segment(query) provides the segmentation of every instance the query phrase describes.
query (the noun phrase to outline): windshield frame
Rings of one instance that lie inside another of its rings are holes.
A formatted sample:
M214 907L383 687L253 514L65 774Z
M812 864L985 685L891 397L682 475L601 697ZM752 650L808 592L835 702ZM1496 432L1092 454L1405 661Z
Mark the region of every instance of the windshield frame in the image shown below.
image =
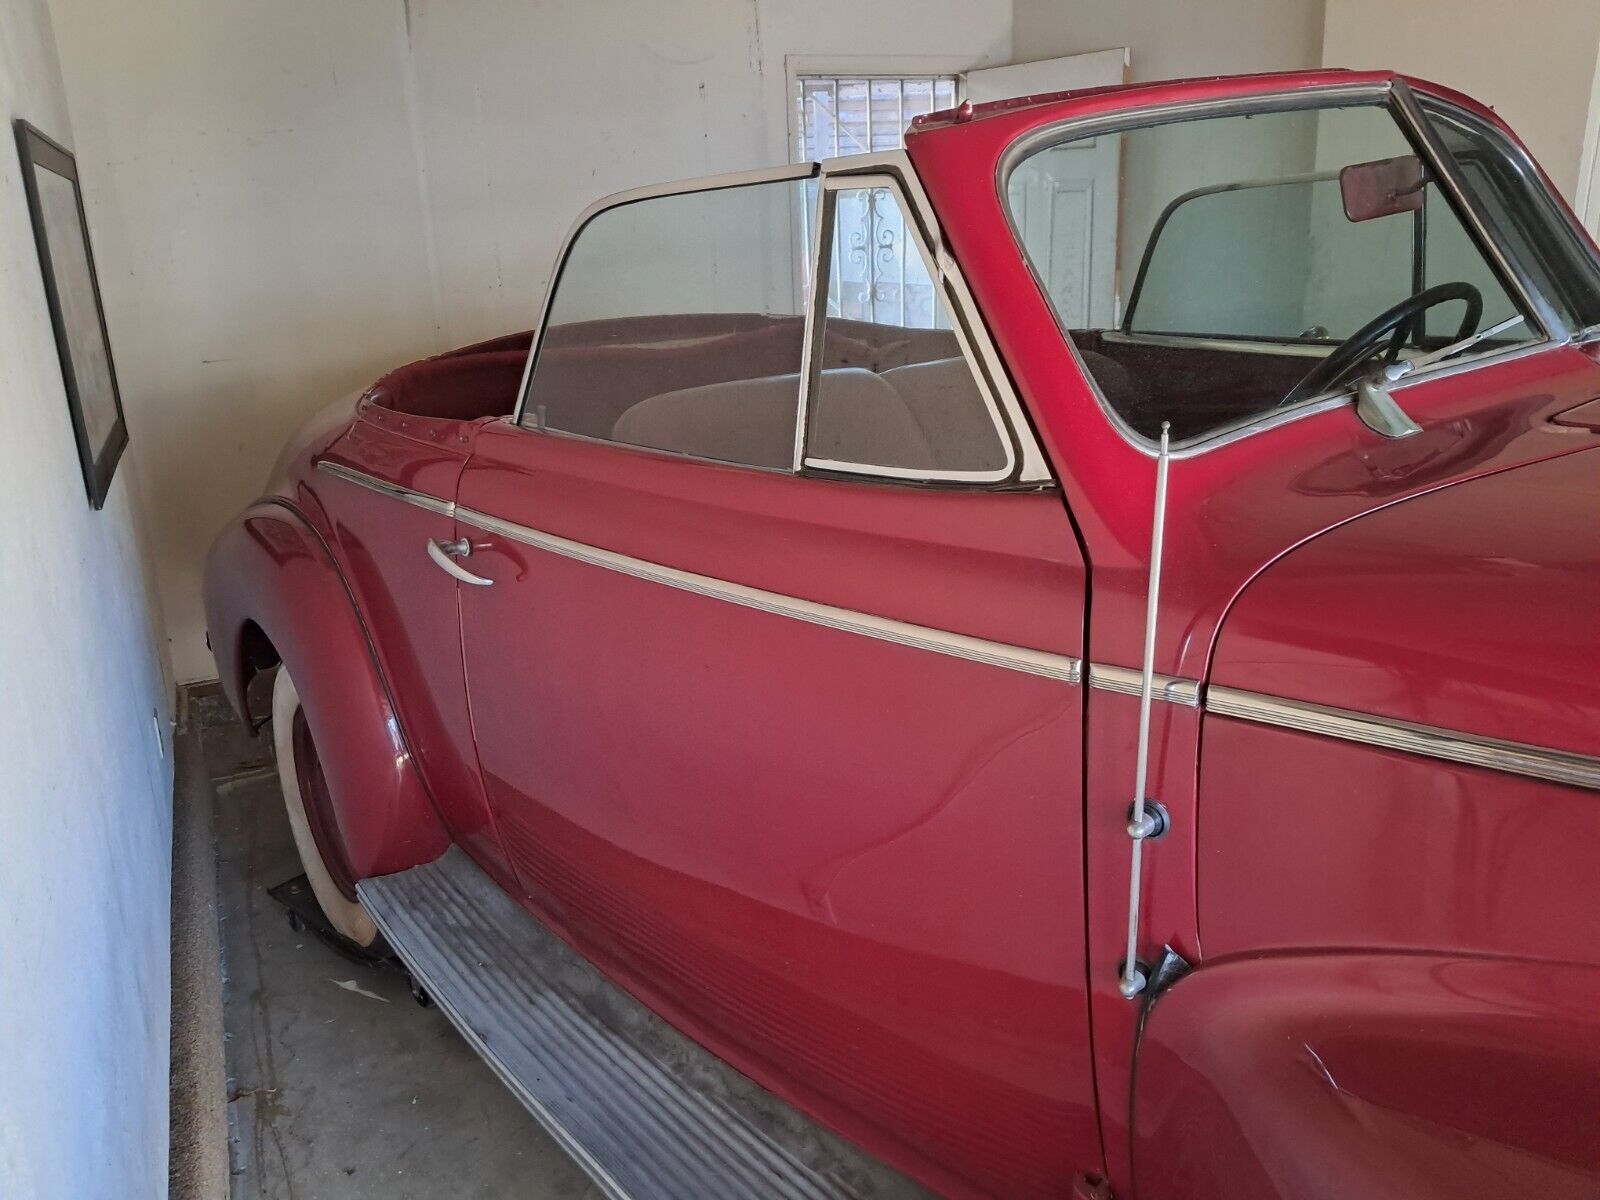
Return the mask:
M1148 104L1062 120L1031 131L1015 139L999 158L994 181L1002 212L1016 248L1051 313L1069 353L1104 414L1126 441L1148 456L1158 452L1156 441L1134 429L1110 402L1088 368L1068 328L1062 322L1028 250L1007 196L1011 174L1033 154L1061 143L1159 125L1170 125L1217 117L1360 106L1383 107L1424 163L1474 244L1518 306L1532 336L1528 340L1450 358L1416 370L1390 388L1394 391L1496 361L1518 358L1570 342L1581 335L1540 290L1531 272L1493 237L1491 223L1405 80L1394 78L1209 99ZM1172 455L1182 458L1206 452L1278 426L1354 403L1353 384L1248 416L1173 444ZM1188 345L1203 345L1206 339L1173 334L1170 339ZM1323 353L1320 345L1301 343L1307 356ZM1132 312L1136 295L1130 291L1128 309ZM1109 334L1127 337L1120 325ZM1262 339L1259 350L1275 349ZM1141 338L1170 336L1139 334Z

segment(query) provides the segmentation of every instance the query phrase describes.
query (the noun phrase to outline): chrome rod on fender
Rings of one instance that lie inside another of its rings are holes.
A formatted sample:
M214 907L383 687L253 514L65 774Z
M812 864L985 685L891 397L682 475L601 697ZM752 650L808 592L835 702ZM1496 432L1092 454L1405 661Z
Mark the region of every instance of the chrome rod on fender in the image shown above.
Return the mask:
M1136 960L1141 900L1142 853L1145 841L1165 831L1165 820L1158 807L1147 801L1150 723L1154 681L1154 660L1158 619L1168 472L1170 423L1163 421L1157 462L1141 680L1134 793L1127 831L1132 840L1127 945L1118 991L1129 1000L1142 993L1149 979Z

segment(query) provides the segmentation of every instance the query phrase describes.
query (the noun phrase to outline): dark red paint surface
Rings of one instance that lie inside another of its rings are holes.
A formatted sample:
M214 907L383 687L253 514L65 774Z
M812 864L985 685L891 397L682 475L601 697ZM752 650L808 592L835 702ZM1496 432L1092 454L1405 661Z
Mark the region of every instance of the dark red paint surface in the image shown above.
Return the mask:
M1082 977L1081 688L753 610L554 555L464 526L475 569L498 583L461 595L466 665L485 784L530 905L617 979L749 1075L948 1195L1058 1195L1097 1143ZM954 493L806 479L724 467L492 426L481 431L457 498L462 506L646 560L791 596L1065 655L1081 652L1084 572L1058 498L1042 493Z
M1600 972L1593 967L1438 955L1329 953L1222 960L1181 981L1155 1005L1139 1050L1134 1161L1139 1200L1345 1200L1350 1197L1456 1200L1461 1197L1518 1196L1579 1200L1594 1196L1600 1169L1600 1039L1595 1036L1594 997L1600 989Z
M1156 705L1150 790L1173 814L1173 831L1146 853L1142 954L1171 945L1197 966L1147 1016L1115 992L1125 929L1137 701L757 611L572 560L361 489L314 469L320 458L576 542L787 596L1043 651L1135 667L1141 656L1154 460L1111 427L1011 238L995 177L1016 138L1065 118L1146 105L1385 78L1319 72L1146 86L979 108L971 120L922 122L908 151L1061 484L1055 493L950 492L745 471L536 433L493 420L411 416L381 404L337 405L306 428L278 465L272 495L220 538L207 569L207 614L224 684L241 700L245 622L258 625L294 673L322 754L344 850L358 878L426 862L453 839L619 982L720 1055L863 1146L947 1195L1064 1196L1078 1174L1107 1175L1117 1194L1196 1197L1589 1195L1600 1192L1596 959L1600 832L1595 793ZM1600 393L1600 367L1588 350L1556 346L1395 390L1423 433L1386 442L1339 408L1172 462L1158 672L1594 755L1600 664L1600 429L1580 417ZM425 557L427 539L461 536L493 588L458 588Z
M1317 414L1171 464L1161 619L1155 662L1158 672L1205 680L1228 609L1251 581L1292 548L1363 514L1476 476L1600 445L1600 439L1551 426L1548 418L1600 394L1600 368L1584 350L1555 346L1526 357L1396 389L1396 396L1424 432L1404 441L1385 441L1343 409ZM1019 136L1063 118L1152 104L1381 79L1385 76L1323 72L1133 88L1035 107L1003 107L969 122L932 128L908 138L908 151L941 218L946 238L989 322L1056 470L1081 537L1092 580L1088 657L1096 661L1137 666L1142 647L1154 473L1153 458L1113 429L1084 376L1069 362L1053 313L1016 249L997 188L970 186L973 179L996 179L1003 154ZM1095 1058L1108 1172L1119 1191L1127 1189L1129 1087L1138 1013L1115 992L1128 904L1127 840L1122 828L1133 791L1136 704L1130 696L1089 694L1085 841L1089 852L1088 943ZM1197 915L1196 831L1207 818L1196 806L1199 713L1172 708L1156 712L1150 791L1172 811L1176 833L1146 854L1144 901L1148 954L1157 953L1164 938L1188 955L1205 950ZM1248 760L1261 785L1250 799L1255 820L1284 802L1272 784L1285 765L1260 752ZM1437 664L1431 611L1413 604L1396 620L1413 630L1408 651ZM1364 696L1340 676L1322 677L1319 702L1358 709ZM1304 677L1315 671L1306 648L1289 646L1275 669ZM1402 575L1430 551L1425 532L1389 570ZM1595 508L1569 503L1566 523L1592 522ZM1591 658L1597 645L1595 624L1579 622L1579 637ZM1294 893L1269 897L1251 892L1248 905L1294 904ZM1387 715L1426 721L1421 711L1390 710Z

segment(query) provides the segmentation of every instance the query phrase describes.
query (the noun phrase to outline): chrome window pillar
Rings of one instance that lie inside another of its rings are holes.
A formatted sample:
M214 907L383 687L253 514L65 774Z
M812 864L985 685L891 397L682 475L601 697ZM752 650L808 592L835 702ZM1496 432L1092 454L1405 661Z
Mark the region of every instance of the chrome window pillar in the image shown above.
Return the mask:
M1566 340L1573 332L1565 320L1538 288L1523 264L1508 254L1495 233L1491 217L1468 183L1453 155L1432 125L1413 92L1403 79L1395 79L1391 89L1391 106L1402 126L1423 152L1440 183L1465 221L1483 253L1487 255L1504 281L1512 287L1527 313L1533 317L1543 334L1552 339Z
M814 230L807 271L810 290L805 303L805 319L800 372L800 385L793 442L792 471L798 473L804 468L809 422L810 399L820 372L833 257L830 251L836 206L836 189L829 188L827 177L819 181L814 217Z

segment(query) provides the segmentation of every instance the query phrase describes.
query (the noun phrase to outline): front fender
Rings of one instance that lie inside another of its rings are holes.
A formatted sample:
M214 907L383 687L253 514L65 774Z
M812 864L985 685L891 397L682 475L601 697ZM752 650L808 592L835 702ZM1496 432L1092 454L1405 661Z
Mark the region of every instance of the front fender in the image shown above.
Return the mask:
M1157 999L1147 1018L1137 1054L1133 1104L1135 1188L1138 1200L1383 1200L1455 1200L1523 1195L1562 1200L1600 1196L1600 970L1587 966L1433 956L1350 954L1237 958L1202 966Z
M250 626L257 628L294 679L327 779L333 819L353 879L394 873L433 860L450 842L417 770L367 634L346 583L319 533L286 503L257 504L224 530L209 552L203 585L209 636L225 693L242 717L247 713L245 687L264 650Z

